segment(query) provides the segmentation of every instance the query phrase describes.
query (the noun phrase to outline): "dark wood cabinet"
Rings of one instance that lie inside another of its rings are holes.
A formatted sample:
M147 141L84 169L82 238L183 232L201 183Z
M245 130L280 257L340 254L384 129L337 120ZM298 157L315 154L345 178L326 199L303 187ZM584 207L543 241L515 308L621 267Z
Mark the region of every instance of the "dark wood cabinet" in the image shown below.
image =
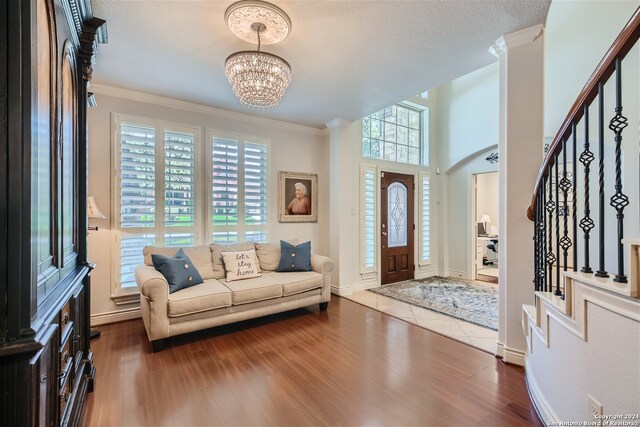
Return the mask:
M81 421L86 394L92 390L95 373L89 339L90 274L93 267L87 259L87 134L86 127L87 87L91 77L96 45L107 37L104 21L93 16L89 0L8 0L0 3L0 182L0 426L35 426L78 425Z

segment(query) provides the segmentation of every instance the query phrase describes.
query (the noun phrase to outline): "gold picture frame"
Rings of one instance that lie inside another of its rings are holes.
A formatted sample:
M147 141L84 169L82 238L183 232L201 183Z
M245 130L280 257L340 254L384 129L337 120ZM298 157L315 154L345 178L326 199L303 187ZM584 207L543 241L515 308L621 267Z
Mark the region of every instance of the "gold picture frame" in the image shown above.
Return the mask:
M284 223L317 222L318 214L318 183L317 174L312 174L299 172L279 171L279 189L278 218L279 222Z

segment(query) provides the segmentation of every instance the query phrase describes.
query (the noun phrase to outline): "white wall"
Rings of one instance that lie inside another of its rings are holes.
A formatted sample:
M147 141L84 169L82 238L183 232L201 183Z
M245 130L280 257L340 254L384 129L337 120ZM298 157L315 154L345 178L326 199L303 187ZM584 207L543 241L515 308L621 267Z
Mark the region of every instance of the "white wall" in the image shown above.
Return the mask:
M545 36L545 52L544 75L545 82L544 99L545 137L553 138L580 91L618 34L638 7L638 1L617 1L613 0L597 1L586 2L572 1L552 1L546 21Z
M96 202L107 218L103 220L90 220L91 225L99 225L99 231L89 233L89 259L98 265L92 274L91 302L92 316L101 319L107 314L137 307L137 305L116 306L111 298L111 287L115 279L111 265L111 253L115 250L110 201L115 191L112 187L111 169L112 141L112 113L150 118L198 127L205 136L207 128L271 139L269 186L269 236L271 241L282 239L298 238L302 241L311 240L313 253L329 254L329 211L328 142L324 131L318 129L258 118L254 116L233 113L121 90L116 91L121 97L110 96L102 93L111 91L105 88L95 95L99 106L88 109L89 143L89 173L88 182L89 194L95 196ZM278 223L277 216L278 188L278 171L318 173L318 184L319 210L317 223ZM138 98L148 102L142 102L128 98Z
M473 279L473 226L477 220L472 209L472 176L477 173L494 172L498 170L498 163L492 164L485 160L492 151L497 153L498 133L499 70L497 62L445 84L433 91L437 99L436 115L438 125L437 138L437 165L442 169L440 186L442 203L440 207L442 220L438 246L442 274ZM498 193L496 184L496 199Z
M497 62L458 78L437 88L438 98L438 108L440 115L440 167L447 170L470 156L498 143L498 93L499 87L498 70Z
M491 221L487 224L488 228L485 232L490 235L491 227L499 227L498 199L499 193L498 173L483 173L477 175L477 190L476 213L476 222L480 222L482 216L485 214L489 215Z

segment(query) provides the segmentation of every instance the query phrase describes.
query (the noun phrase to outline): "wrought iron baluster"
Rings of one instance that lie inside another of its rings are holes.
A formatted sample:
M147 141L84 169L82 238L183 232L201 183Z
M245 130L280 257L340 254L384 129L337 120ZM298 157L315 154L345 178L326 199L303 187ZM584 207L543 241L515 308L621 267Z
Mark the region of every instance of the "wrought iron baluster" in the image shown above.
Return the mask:
M572 124L572 197L572 220L573 236L572 241L574 242L573 257L573 271L577 271L578 261L578 257L577 216L577 133L576 124L574 121Z
M557 259L556 268L556 288L554 292L555 295L561 295L560 286L561 278L559 262L560 258L560 207L559 188L560 190L559 171L560 167L559 162L559 153L555 153L555 193L556 207L555 230L555 238Z
M605 127L604 122L604 82L599 82L598 86L599 94L599 231L599 267L594 276L605 278L609 276L605 268L605 247L604 243L605 237L605 215L604 211L605 207L604 184L604 131Z
M541 291L543 286L546 286L545 269L544 261L545 257L544 245L545 227L544 202L544 183L542 189L538 196L538 211L539 223L538 227L539 241L539 257L538 274L540 277L540 285Z
M562 179L559 181L558 186L562 190L564 211L560 212L563 216L563 236L559 240L559 244L563 251L563 272L566 273L568 260L568 249L572 246L572 242L568 235L568 218L569 214L568 199L568 193L572 186L571 182L567 176L567 141L565 137L562 142L562 160L563 166ZM566 291L563 284L562 296L563 300Z
M548 179L549 184L548 193L548 198L546 204L546 208L548 215L548 248L546 257L548 273L548 283L549 287L548 291L553 291L553 265L556 260L556 258L553 252L553 213L556 208L556 204L553 199L553 183L552 172L553 168L557 168L557 164L551 166Z
M615 132L615 187L616 193L610 198L610 205L616 209L617 227L618 259L618 272L613 279L615 282L626 283L628 279L624 273L624 256L622 240L623 238L624 208L629 205L629 199L622 191L621 166L621 154L622 132L628 125L627 118L622 115L622 61L619 56L615 61L616 81L616 106L615 110L616 114L609 124L609 128Z
M534 218L532 239L534 243L534 248L533 261L534 265L533 268L533 279L534 287L535 291L538 291L538 276L537 271L538 271L537 267L538 263L538 235L537 231L538 229L538 225L537 204ZM536 201L538 199L536 195Z
M580 156L579 160L584 166L584 216L580 221L580 227L583 231L584 235L584 255L585 253L584 265L581 270L583 273L592 273L593 271L589 264L589 246L590 232L594 227L594 223L590 216L590 208L589 197L590 187L589 183L590 165L595 158L589 147L588 105L584 105L585 136L584 149Z
M546 242L547 232L547 216L545 215L547 195L547 178L543 178L542 183L541 189L540 206L541 210L540 215L542 218L542 229L540 233L540 240L542 255L542 262L540 263L540 267L542 271L543 276L542 277L544 284L543 290L547 293L548 286L547 265L546 266L547 258L547 246Z

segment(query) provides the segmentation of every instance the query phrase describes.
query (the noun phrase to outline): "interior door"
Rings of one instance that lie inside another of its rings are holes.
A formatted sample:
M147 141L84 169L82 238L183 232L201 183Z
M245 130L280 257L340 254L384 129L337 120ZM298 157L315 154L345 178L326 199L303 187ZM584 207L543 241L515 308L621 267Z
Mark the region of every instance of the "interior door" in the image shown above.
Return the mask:
M414 232L415 228L414 217L414 176L387 172L383 172L381 178L381 249L382 271L381 283L384 284L413 279L414 275Z

